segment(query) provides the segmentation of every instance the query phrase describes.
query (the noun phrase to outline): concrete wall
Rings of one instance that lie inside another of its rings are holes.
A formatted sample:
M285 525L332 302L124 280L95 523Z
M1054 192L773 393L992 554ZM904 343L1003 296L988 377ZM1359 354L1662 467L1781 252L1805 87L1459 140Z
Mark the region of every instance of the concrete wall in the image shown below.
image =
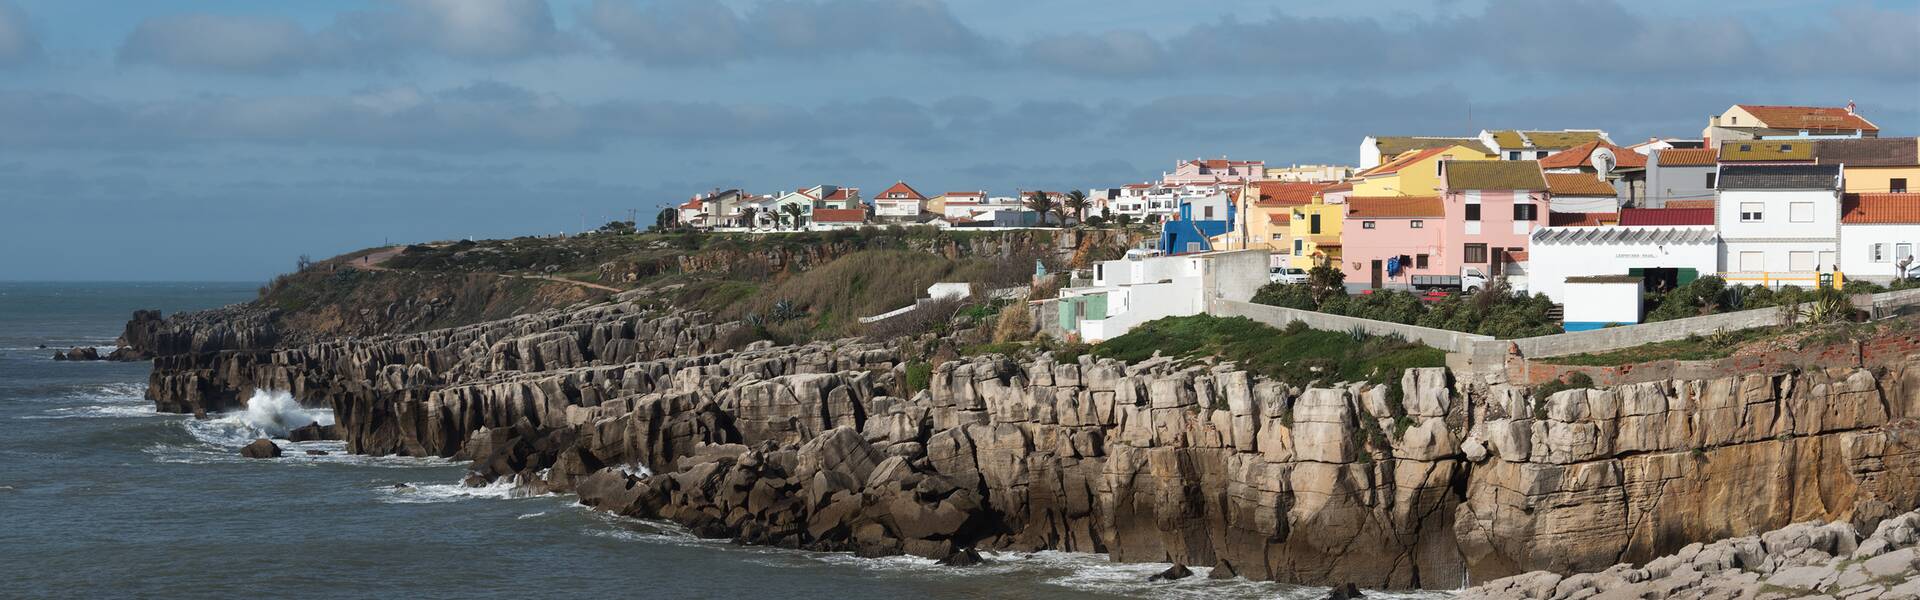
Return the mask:
M1450 352L1468 352L1480 343L1505 344L1487 336L1295 309L1214 298L1210 303L1209 314L1221 317L1243 317L1277 328L1283 328L1295 321L1305 322L1308 327L1319 330L1345 332L1358 328L1372 335L1396 335Z

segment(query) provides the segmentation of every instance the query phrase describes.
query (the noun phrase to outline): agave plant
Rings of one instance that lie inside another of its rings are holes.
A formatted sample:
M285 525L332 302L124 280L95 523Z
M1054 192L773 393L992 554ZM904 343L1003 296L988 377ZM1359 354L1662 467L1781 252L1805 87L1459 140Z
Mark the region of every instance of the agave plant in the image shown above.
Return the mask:
M791 299L782 299L775 302L770 310L770 316L777 321L788 321L799 317L805 314Z

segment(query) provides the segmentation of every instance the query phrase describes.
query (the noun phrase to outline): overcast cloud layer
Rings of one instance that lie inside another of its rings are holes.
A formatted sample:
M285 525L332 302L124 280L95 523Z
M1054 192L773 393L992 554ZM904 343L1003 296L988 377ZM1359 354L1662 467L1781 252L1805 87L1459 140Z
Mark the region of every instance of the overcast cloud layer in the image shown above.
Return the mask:
M1102 187L1154 177L1181 157L1230 155L1283 163L1352 162L1364 134L1469 134L1481 128L1603 127L1620 143L1652 136L1697 136L1707 116L1737 102L1841 105L1852 100L1889 135L1912 135L1920 126L1920 18L1911 2L1748 2L1736 11L1714 2L1518 1L1386 2L1340 7L1229 0L1186 6L1147 0L387 0L272 4L222 1L0 0L0 274L0 279L260 279L286 269L298 254L327 255L384 242L573 231L636 211L645 220L660 207L715 186L762 192L828 182L874 190L904 179L924 191Z

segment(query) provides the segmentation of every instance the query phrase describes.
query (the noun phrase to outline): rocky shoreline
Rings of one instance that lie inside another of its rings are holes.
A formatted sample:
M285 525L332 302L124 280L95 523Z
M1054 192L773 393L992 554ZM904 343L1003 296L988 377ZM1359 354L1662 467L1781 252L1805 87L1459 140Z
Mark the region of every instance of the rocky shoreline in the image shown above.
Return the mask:
M270 316L242 311L166 319L137 315L125 339L156 357L148 394L160 411L201 414L237 409L253 388L287 390L306 405L331 407L350 452L471 458L474 484L500 480L579 495L584 504L620 514L677 521L700 535L778 546L967 561L976 549L1107 552L1114 560L1212 566L1214 574L1317 585L1448 589L1534 571L1603 572L1622 562L1640 564L1688 547L1810 520L1842 520L1864 532L1920 504L1920 439L1910 418L1920 413L1920 368L1906 358L1890 364L1641 383L1602 390L1566 390L1538 399L1524 386L1437 369L1413 369L1394 385L1350 384L1298 390L1225 365L986 356L951 359L932 367L923 390L910 388L909 368L924 368L898 346L849 340L730 351L715 346L735 324L653 311L636 302L614 301L442 330L275 347Z

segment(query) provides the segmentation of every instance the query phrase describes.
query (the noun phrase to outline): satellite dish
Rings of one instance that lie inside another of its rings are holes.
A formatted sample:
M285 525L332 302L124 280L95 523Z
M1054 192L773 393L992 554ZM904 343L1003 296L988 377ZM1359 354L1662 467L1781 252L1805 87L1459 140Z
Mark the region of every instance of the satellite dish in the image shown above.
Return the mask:
M1614 154L1611 149L1604 147L1597 147L1590 157L1591 162L1597 173L1601 179L1605 179L1613 170L1617 164L1617 158Z

